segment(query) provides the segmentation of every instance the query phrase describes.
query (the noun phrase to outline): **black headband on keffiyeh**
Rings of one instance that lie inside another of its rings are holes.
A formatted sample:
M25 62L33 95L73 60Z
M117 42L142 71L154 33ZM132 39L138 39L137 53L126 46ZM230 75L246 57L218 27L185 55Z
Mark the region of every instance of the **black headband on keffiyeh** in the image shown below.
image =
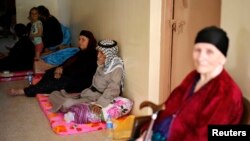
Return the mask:
M98 44L97 49L102 51L103 53L108 59L106 59L105 64L106 66L110 60L111 59L115 57L115 55L116 57L118 53L118 49L117 42L113 40L105 39L106 40L102 40L98 42Z

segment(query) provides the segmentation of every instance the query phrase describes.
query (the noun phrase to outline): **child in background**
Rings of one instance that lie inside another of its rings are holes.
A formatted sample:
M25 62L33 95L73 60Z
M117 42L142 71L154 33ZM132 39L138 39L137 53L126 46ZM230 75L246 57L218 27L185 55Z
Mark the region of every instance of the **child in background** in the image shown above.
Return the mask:
M31 8L31 9L29 13L29 18L31 22L32 25L31 26L30 35L29 35L31 39L35 46L35 60L39 60L44 46L42 41L43 27L42 23L39 19L38 9L35 7Z

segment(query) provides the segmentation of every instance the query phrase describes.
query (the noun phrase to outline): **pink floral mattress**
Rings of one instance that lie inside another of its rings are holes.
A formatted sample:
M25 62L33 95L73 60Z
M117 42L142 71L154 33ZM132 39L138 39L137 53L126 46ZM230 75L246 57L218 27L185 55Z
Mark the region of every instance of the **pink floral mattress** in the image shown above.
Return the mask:
M61 135L69 135L81 133L93 131L105 129L105 123L102 122L98 123L79 124L73 123L75 122L66 123L65 119L64 121L63 113L55 113L50 111L52 107L51 103L49 102L48 97L47 95L39 94L38 93L36 97L39 103L41 108L45 114L48 119L52 129L56 134Z

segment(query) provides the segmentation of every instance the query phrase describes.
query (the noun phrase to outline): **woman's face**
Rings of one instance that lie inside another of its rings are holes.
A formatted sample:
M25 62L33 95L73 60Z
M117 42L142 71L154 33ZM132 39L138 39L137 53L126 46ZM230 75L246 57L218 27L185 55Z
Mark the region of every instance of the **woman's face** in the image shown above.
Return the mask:
M98 49L97 60L97 64L100 65L104 65L105 63L106 57L104 53L103 55L103 52L99 50Z
M219 66L223 66L225 64L225 60L226 60L224 56L213 44L207 43L198 43L194 45L193 56L194 64L196 69L200 74L204 74L211 73Z
M81 48L79 49L83 49L82 50L87 48L89 42L89 38L85 37L87 36L80 35L79 37L78 46Z

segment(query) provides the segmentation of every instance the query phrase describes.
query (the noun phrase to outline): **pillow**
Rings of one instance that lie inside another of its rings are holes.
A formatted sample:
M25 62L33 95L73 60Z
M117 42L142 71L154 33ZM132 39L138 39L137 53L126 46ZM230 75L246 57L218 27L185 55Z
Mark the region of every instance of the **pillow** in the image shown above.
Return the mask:
M133 106L133 102L130 99L122 97L116 97L108 106L102 109L104 120L106 120L110 114L111 118L116 119L122 116L126 115L131 111Z

